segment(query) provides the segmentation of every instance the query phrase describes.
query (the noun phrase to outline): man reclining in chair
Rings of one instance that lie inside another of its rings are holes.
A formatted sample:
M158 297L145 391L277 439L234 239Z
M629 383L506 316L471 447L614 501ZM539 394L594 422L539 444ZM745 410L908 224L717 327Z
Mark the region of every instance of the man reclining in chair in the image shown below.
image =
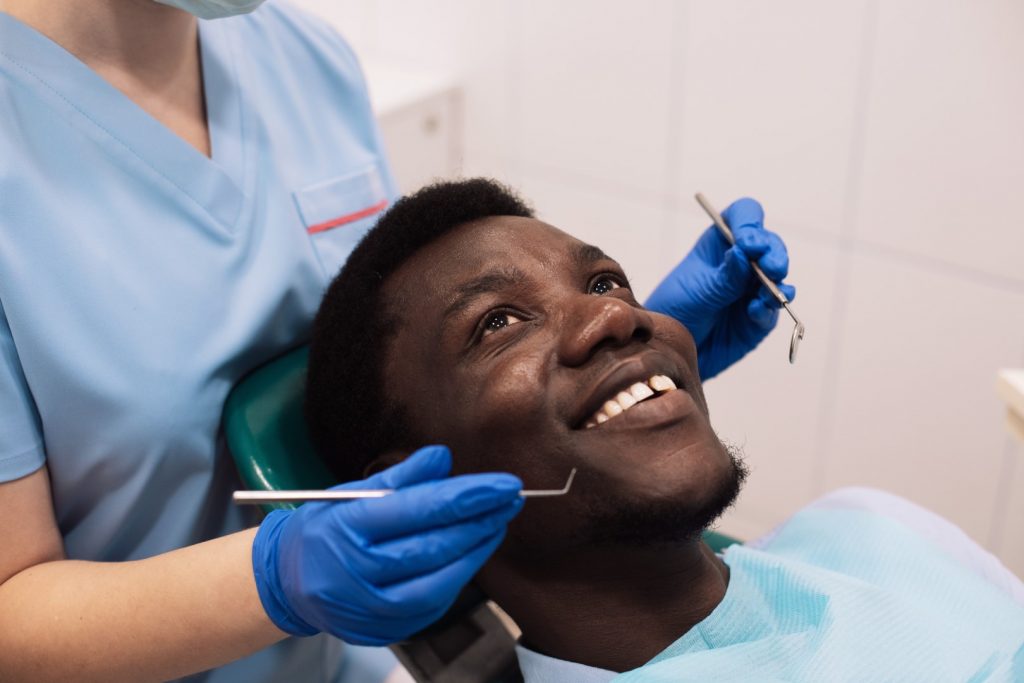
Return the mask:
M313 336L306 405L313 433L335 472L347 481L394 464L428 442L450 446L455 472L506 471L520 476L527 488L560 488L573 467L579 471L568 496L529 501L476 581L522 628L520 663L527 681L609 681L626 681L1024 680L1024 592L1016 578L946 521L885 493L846 490L798 513L759 547L734 546L718 557L701 540L701 533L735 500L745 469L712 430L691 336L676 320L646 310L637 302L619 265L602 251L538 220L521 200L489 180L434 185L398 202L357 248L324 299Z

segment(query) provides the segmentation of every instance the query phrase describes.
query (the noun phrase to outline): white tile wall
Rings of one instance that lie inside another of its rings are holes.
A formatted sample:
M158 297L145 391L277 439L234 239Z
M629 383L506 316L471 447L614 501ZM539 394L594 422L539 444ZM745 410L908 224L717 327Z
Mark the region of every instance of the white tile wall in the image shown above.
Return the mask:
M653 194L662 193L667 157L665 142L670 133L669 94L673 16L673 3L669 0L594 3L589 0L531 0L515 3L517 36L514 42L516 102L512 103L517 127L515 156L539 165L555 167Z
M835 393L836 401L831 435L824 450L826 488L856 483L880 487L907 497L956 521L967 533L980 542L988 542L992 521L992 501L997 492L1006 439L1002 405L994 391L996 370L1019 362L1024 333L1024 316L1010 313L1024 310L1024 292L1011 292L949 275L945 271L908 264L890 256L867 252L854 254Z
M370 53L374 50L376 39L376 3L372 0L354 0L347 2L335 2L320 0L291 0L294 4L327 20L338 31L360 56Z
M857 88L867 15L865 2L822 3L815 0L789 0L767 3L707 1L691 3L686 29L674 47L684 53L680 115L672 123L679 128L677 148L679 171L674 189L687 204L698 189L712 196L731 197L746 195L757 197L775 216L785 216L790 223L836 235L843 217L855 121Z
M1024 5L1016 0L909 2L879 2L877 44L866 116L863 187L858 234L864 239L1024 282L1024 268L1018 255L1024 252L1024 216L1020 211L1024 176Z
M716 429L744 445L754 473L739 505L721 526L746 538L760 533L828 486L863 483L889 488L948 516L1024 574L1024 446L1008 460L1001 410L993 389L994 368L1024 363L1024 224L1015 209L1024 188L1024 5L1017 0L852 0L842 3L784 0L768 4L725 0L562 1L374 0L299 0L338 21L357 49L459 74L465 100L463 171L495 175L522 189L546 218L619 256L643 295L688 248L707 222L693 207L691 194L699 188L722 205L745 193L765 203L769 222L790 244L797 309L809 327L797 367L785 363L788 328L777 331L752 357L707 385Z
M467 2L463 0L441 0L421 3L398 0L382 0L375 5L378 18L375 52L385 59L409 61L423 67L437 68L457 75L461 83L464 112L462 149L467 156L505 154L510 153L512 131L511 52L514 48L509 27L514 20L509 0L489 0L485 3Z
M524 171L522 165L509 158L509 157L478 153L466 157L460 171L467 177L474 177L479 176L496 178L516 189L523 187Z

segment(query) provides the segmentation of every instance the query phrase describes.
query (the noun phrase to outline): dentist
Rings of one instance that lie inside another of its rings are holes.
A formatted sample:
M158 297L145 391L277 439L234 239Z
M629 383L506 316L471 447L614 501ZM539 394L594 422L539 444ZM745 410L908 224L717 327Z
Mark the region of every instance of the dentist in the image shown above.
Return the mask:
M380 645L402 639L437 619L504 537L506 524L521 508L519 479L503 473L449 478L450 456L444 447L432 447L361 485L400 489L393 497L342 505L312 505L257 521L229 503L236 480L219 431L220 408L231 386L250 369L306 340L321 294L356 243L397 195L356 59L344 41L325 26L280 2L213 0L0 0L0 680L157 681L198 674L189 681L341 680L343 661L336 636L355 644ZM703 377L715 375L754 348L775 325L778 310L752 277L745 255L755 258L774 280L785 276L789 261L780 239L763 228L760 205L743 199L726 211L741 246L730 249L711 228L648 302L688 324L699 345Z

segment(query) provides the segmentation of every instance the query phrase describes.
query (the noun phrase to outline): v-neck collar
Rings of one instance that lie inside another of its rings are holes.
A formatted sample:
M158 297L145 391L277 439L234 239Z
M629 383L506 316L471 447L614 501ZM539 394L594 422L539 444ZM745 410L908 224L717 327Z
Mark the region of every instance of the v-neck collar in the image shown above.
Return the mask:
M229 27L213 22L199 21L200 49L208 126L212 153L208 158L140 107L69 52L37 31L0 11L0 53L13 68L12 77L24 81L40 96L50 100L55 107L79 118L93 134L120 154L130 154L146 165L169 185L168 190L201 207L228 233L233 232L242 211L251 180L252 163L248 160L239 71Z

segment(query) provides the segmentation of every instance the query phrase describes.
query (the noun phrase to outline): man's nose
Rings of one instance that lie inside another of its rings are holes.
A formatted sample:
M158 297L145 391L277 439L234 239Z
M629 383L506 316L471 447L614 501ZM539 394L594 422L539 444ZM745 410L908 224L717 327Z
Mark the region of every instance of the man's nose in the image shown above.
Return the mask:
M570 367L582 365L600 350L607 347L614 348L624 346L634 341L646 342L651 338L653 331L653 320L647 311L621 299L588 295L584 295L577 299L565 320L560 339L559 351L561 362Z

